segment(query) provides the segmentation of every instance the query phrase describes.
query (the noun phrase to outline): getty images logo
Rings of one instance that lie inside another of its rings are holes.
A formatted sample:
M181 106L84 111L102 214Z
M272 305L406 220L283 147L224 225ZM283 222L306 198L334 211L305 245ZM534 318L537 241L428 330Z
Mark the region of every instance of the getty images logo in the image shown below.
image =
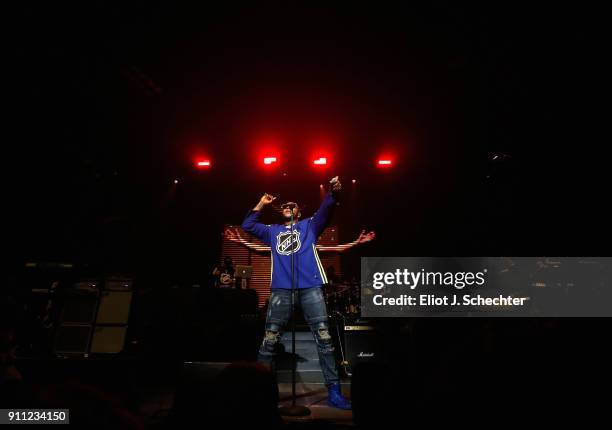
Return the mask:
M413 290L419 285L430 286L452 286L457 289L462 289L467 286L481 286L485 284L488 270L485 268L479 272L453 272L449 271L445 272L434 272L423 269L416 271L410 271L406 268L388 272L379 272L373 273L373 278L372 287L377 290L381 289L387 286L403 286Z

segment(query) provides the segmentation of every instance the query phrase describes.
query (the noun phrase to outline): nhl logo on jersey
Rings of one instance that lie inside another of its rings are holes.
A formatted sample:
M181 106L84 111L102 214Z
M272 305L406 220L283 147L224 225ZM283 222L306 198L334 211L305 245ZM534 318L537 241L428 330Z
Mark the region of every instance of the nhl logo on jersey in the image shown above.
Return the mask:
M277 236L277 240L276 249L278 254L285 255L289 255L293 252L296 252L301 248L300 233L298 230L293 230L293 242L291 239L291 231L280 232Z

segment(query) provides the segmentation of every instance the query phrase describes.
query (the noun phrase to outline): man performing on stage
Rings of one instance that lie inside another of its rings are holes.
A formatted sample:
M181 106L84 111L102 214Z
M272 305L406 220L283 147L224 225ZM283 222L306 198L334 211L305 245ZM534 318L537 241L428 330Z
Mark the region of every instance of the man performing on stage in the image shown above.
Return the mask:
M275 355L275 350L280 338L282 328L286 325L292 312L291 305L292 284L291 271L291 255L294 254L294 277L296 292L296 303L300 303L305 318L311 329L317 345L320 363L328 391L328 405L343 409L350 409L351 405L341 394L338 375L322 287L328 281L316 250L316 241L325 228L337 199L341 185L336 175L330 182L330 191L324 199L319 209L312 217L299 221L300 211L297 204L289 202L281 205L284 224L265 225L258 222L262 209L274 201L275 197L265 193L257 205L248 213L242 225L244 230L254 235L271 248L272 275L271 284L271 291L265 329L265 336L259 351L259 361L271 365ZM294 216L293 237L291 237L291 216L292 210Z

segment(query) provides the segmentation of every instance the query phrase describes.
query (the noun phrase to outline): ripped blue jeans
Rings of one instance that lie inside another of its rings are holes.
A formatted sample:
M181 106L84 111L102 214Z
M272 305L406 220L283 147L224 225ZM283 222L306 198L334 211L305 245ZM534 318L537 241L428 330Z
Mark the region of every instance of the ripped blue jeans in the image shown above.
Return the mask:
M306 321L309 325L317 345L320 364L327 387L328 386L339 382L338 372L335 361L334 349L330 333L325 301L321 287L296 289L296 304L300 305ZM258 354L258 361L271 367L275 356L276 348L284 327L287 323L291 315L291 297L292 291L288 289L272 289L268 307L265 329L265 335Z

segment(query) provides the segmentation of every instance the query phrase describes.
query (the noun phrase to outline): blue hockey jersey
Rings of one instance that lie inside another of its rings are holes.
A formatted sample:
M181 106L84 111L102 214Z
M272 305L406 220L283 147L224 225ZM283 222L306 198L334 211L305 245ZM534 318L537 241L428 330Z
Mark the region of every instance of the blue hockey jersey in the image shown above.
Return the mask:
M311 217L300 221L294 224L293 233L293 240L291 240L291 226L280 224L266 225L258 222L261 212L250 210L243 222L242 227L245 231L254 235L271 248L271 288L291 289L291 255L295 253L294 262L294 276L296 288L310 288L327 283L325 272L316 249L316 243L318 238L323 231L330 217L332 209L336 203L332 193L328 193L324 199L318 211Z

